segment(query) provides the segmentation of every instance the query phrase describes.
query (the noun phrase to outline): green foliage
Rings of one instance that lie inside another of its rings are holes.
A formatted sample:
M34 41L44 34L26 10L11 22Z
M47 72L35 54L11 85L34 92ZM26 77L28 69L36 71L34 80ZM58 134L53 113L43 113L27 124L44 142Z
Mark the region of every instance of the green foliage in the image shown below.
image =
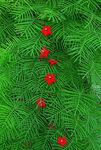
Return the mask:
M101 64L101 0L24 0L0 0L0 150L50 150L54 149L59 150L101 150L101 126L100 128L101 120ZM52 73L56 75L56 82L51 85L47 85L44 78L47 73ZM48 58L39 60L39 51L45 45L50 51ZM52 35L45 37L40 31L44 25L50 25L52 28ZM63 147L57 144L57 140L58 136L66 136L68 144ZM40 109L35 102L41 97L46 100L46 107ZM53 58L57 60L57 64L51 66L48 62L48 60Z

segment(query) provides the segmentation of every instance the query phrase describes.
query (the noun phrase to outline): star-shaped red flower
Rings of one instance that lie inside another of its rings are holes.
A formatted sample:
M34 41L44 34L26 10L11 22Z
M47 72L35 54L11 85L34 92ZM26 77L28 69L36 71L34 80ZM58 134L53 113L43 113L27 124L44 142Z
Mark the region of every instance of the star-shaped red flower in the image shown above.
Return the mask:
M40 107L45 107L46 106L45 101L43 98L39 98L36 102L39 108Z
M59 136L57 140L57 143L62 146L65 146L63 145L67 144L66 137L63 137Z
M47 35L52 34L51 30L51 26L43 26L42 30L41 31L44 35L45 36L49 36Z
M47 61L52 65L56 64L57 62L58 61L54 59L51 59Z
M40 58L44 57L47 58L50 51L51 50L49 50L45 47L43 47L40 51Z
M47 74L44 79L47 83L48 84L52 84L50 83L56 82L55 77L55 75L53 74Z

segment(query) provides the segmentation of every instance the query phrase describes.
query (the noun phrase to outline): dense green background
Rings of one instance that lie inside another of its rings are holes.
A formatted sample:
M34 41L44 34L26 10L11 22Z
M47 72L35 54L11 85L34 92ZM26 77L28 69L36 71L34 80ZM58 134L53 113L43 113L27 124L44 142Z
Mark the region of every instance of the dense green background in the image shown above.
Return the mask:
M0 150L62 150L60 149L69 150L101 150L101 0L0 0ZM45 44L50 51L51 51L48 59L51 58L58 60L57 64L53 66L49 65L46 58L39 61L39 51ZM48 73L52 73L56 74L56 82L51 85L47 85L44 81L44 76ZM51 25L53 34L45 38L40 31L44 25ZM47 106L42 109L38 108L35 102L40 97L46 99ZM57 144L57 136L66 136L68 144L62 147Z

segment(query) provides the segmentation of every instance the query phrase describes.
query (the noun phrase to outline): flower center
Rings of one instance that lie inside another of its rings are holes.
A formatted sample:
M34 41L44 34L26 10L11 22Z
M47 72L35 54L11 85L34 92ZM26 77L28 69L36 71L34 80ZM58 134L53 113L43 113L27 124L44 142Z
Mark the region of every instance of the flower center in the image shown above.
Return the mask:
M44 51L45 50L41 50L42 54Z
M45 28L45 31L47 31L47 28Z
M63 140L60 141L63 142Z
M48 77L51 78L51 76Z

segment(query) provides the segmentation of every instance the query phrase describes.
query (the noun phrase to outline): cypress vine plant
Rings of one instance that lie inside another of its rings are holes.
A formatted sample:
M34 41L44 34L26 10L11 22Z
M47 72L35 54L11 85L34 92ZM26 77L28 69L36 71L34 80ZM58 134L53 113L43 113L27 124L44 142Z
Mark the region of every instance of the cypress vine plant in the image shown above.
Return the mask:
M101 69L101 0L0 0L0 150L79 150L101 150Z

